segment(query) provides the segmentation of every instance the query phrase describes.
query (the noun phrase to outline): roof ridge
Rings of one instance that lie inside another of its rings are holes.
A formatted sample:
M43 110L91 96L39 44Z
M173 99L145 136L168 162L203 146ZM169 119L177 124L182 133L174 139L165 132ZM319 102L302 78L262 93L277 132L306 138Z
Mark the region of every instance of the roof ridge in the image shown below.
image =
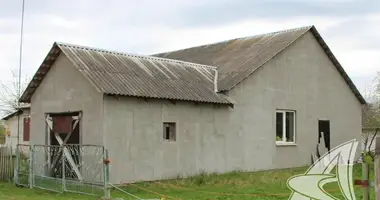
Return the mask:
M284 30L270 32L259 34L249 36L233 38L234 39L229 39L217 42L195 46L181 49L173 50L165 52L157 53L151 55L153 56L163 54L173 53L174 52L191 49L193 48L197 48L205 46L215 45L219 44L224 43L235 40L249 39L251 38L263 36L268 35L272 35L281 33L285 33L289 32L296 31L304 29L306 30L311 28L315 25L308 25L310 26L305 26L288 29L282 29Z
M172 63L184 64L193 67L197 67L210 68L216 70L217 68L218 67L207 65L206 65L195 63L179 60L174 59L164 58L148 55L134 54L117 51L104 49L100 48L92 47L81 45L72 44L68 43L60 42L54 42L59 46L63 46L68 47L85 49L95 51L112 54L121 55L131 57L143 58L147 59L154 60L162 61Z
M255 35L251 36L236 38L235 39L237 40L244 39L255 38L253 37L267 36L276 34L292 32L303 30L307 30L313 27L311 24L310 26L296 27L298 28L285 29L277 31L265 33Z

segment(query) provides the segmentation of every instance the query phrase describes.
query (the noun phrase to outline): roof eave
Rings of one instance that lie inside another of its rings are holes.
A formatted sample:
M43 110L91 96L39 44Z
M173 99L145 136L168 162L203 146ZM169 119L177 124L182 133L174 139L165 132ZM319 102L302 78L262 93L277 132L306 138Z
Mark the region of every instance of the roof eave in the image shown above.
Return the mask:
M29 103L31 102L31 98L37 88L42 81L45 75L47 74L51 67L54 63L59 55L60 55L61 51L57 44L58 43L54 43L52 47L42 63L34 75L32 79L29 83L19 100L20 103Z
M14 113L9 114L1 119L2 120L6 121L15 116L19 115L23 113L23 110L18 110L16 111L12 112Z
M123 94L105 93L103 94L110 96L128 97L142 98L151 99L157 99L173 101L184 101L198 103L212 104L216 104L232 106L236 103L235 102L229 98L225 96L222 97L225 98L225 101L219 101L221 102L213 101L208 101L194 100L188 99L170 98L152 97L148 96L130 95ZM219 94L217 95L221 95L223 94Z

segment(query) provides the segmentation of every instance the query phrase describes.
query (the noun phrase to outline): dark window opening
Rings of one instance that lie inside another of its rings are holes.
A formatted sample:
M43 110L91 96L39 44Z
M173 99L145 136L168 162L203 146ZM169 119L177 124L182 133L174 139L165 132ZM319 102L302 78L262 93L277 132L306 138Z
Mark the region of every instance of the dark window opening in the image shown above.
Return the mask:
M163 127L164 125L164 129L163 132L164 130L163 136L164 134L164 140L169 141L176 141L176 124L172 122L164 122Z
M276 141L282 141L283 135L283 113L281 113L277 112L276 115Z
M328 120L319 120L318 123L319 124L318 127L318 142L320 145L322 136L323 135L325 146L329 152L330 150L330 121Z

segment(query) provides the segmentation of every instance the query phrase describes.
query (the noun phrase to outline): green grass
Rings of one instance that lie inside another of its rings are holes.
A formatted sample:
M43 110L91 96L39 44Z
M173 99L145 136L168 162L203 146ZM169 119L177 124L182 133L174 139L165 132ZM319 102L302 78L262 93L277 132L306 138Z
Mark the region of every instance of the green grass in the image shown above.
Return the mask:
M223 174L203 174L185 179L179 179L155 182L145 182L121 187L128 192L143 198L160 198L160 195L165 195L169 199L200 200L226 200L239 199L246 200L250 199L267 200L287 199L290 192L286 185L287 179L293 175L302 174L307 170L307 167L290 169L255 172L234 172ZM38 200L42 199L47 200L66 200L73 199L77 200L98 199L97 197L67 193L62 194L36 189L19 188L9 183L5 184L0 184L0 199L21 200ZM326 188L331 194L340 199L343 199L336 183L329 183ZM134 199L114 189L111 191L112 197L121 197L124 199ZM354 179L361 179L361 165L354 166ZM358 199L362 199L362 189L355 185L355 193ZM370 175L372 182L374 175L372 166ZM374 199L373 186L371 189L371 198ZM261 194L255 196L252 194Z

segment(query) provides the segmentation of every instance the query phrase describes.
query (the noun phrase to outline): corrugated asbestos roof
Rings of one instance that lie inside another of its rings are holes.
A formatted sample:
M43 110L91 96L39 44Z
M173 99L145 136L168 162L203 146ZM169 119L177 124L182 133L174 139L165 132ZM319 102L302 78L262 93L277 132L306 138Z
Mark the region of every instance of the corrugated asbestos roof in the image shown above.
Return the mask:
M38 86L50 68L62 51L74 65L89 81L100 92L111 95L117 95L178 100L225 104L234 104L227 96L215 92L215 87L217 72L215 67L181 61L148 56L139 56L75 45L59 43L55 43L49 53L45 60L33 78L20 100L22 102L30 102L31 97Z
M17 116L18 114L22 114L24 110L29 110L30 108L30 104L24 104L19 106L18 106L14 112L10 113L1 119L1 120L5 120L5 121L13 117L13 116Z
M107 94L179 100L228 104L233 104L233 100L216 91L222 92L230 90L307 32L310 30L362 105L367 103L324 41L314 26L304 27L231 40L227 41L148 56L139 56L87 47L59 43L55 43L20 99L21 102L28 102L45 75L62 51L78 69L99 91ZM215 75L216 67L218 73Z
M311 31L336 67L360 102L365 105L367 103L360 93L320 35L314 26L308 26L299 28L264 34L243 38L234 39L222 42L194 47L170 52L156 54L152 56L180 60L214 66L218 68L219 75L218 78L218 87L220 91L228 91L234 87L259 68L307 32Z
M7 115L0 120L2 120L6 121L13 117L23 113L23 110L17 110Z

